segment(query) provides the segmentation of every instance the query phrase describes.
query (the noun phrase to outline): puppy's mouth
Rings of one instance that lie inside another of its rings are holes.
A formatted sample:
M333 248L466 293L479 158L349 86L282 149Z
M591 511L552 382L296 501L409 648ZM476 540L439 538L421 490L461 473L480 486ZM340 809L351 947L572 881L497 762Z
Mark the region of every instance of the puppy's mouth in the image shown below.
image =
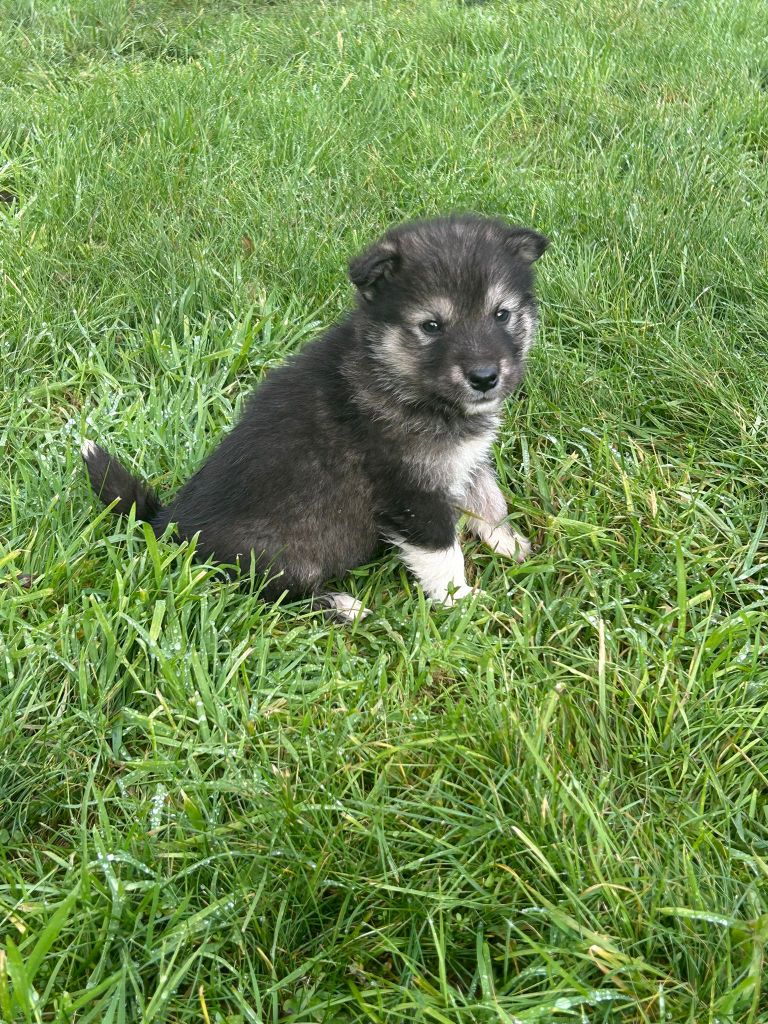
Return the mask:
M469 412L477 412L490 411L497 407L515 391L521 380L522 375L516 365L511 365L505 358L498 361L491 358L485 360L477 359L468 365L459 365L452 368L449 379L455 389L454 394L460 405Z
M496 410L516 389L518 382L513 374L502 372L493 386L479 389L468 380L462 381L461 396L461 403L467 412L474 413L490 412Z
M465 391L462 397L462 403L466 411L470 413L482 413L495 411L508 396L506 390L500 387L497 387L490 391L482 393L469 389Z

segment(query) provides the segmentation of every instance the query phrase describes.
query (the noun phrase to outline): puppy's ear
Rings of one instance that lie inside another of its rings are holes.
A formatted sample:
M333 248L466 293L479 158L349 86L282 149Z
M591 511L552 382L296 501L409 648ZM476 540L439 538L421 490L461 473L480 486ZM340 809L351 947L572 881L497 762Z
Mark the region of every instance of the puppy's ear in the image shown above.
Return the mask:
M400 263L400 257L393 242L386 240L375 243L358 256L351 260L349 267L349 276L354 285L358 288L362 297L369 301L373 298L376 288L384 281L390 279L397 270Z
M530 229L522 228L511 228L505 242L505 249L515 257L528 264L535 262L543 253L549 245L549 240L541 234Z

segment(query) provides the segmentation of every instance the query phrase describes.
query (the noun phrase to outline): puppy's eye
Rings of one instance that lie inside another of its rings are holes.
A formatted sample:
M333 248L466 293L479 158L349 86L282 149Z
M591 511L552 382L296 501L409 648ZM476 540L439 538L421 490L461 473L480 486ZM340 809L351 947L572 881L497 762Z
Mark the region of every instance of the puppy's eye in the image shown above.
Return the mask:
M421 322L420 327L421 331L428 335L435 335L439 333L441 329L441 325L439 321L432 319Z
M499 307L494 314L494 318L497 322L502 323L506 323L510 318L510 310L504 307Z

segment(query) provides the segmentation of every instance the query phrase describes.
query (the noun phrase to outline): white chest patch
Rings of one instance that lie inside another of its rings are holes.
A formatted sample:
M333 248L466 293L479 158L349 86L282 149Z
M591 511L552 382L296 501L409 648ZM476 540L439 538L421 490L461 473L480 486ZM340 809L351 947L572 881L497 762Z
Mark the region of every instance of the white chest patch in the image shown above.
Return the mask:
M416 470L420 483L427 487L447 492L458 501L462 501L466 494L468 486L476 470L487 462L491 444L496 435L498 425L494 424L490 429L482 434L462 442L433 440L411 453L409 460L411 467Z

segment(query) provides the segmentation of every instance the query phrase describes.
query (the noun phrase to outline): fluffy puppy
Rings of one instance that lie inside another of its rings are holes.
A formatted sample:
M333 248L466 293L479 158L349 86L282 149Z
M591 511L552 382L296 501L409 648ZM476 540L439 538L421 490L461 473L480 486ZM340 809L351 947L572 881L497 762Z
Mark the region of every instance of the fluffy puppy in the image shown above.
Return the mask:
M456 530L460 514L467 514L469 529L499 554L522 561L530 552L529 542L506 525L507 508L490 463L490 446L498 431L503 402L520 385L537 324L533 265L549 243L541 234L494 219L457 216L400 225L351 261L348 273L357 290L357 308L284 366L271 371L250 397L241 419L167 506L97 444L87 441L82 451L92 486L103 502L124 515L135 504L136 518L148 521L159 535L173 522L179 538L199 534L197 553L223 563L254 562L268 577L263 593L266 598L314 596L341 619L352 619L364 611L350 595L324 592L324 584L372 558L383 541L394 546L431 599L449 603L470 593Z

